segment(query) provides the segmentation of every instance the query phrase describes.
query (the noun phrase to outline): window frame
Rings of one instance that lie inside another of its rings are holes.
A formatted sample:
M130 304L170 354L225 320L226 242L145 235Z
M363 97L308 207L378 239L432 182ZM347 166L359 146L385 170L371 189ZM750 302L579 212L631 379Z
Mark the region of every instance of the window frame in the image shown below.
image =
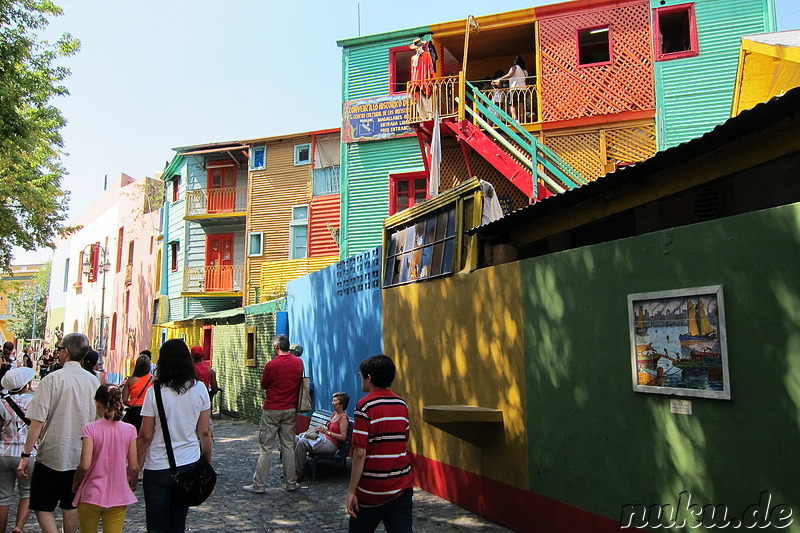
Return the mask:
M179 264L178 259L179 245L179 241L174 241L168 242L170 254L170 272L177 272Z
M308 250L308 231L310 215L310 206L307 204L300 204L291 206L291 218L289 232L289 259L305 259L309 257ZM306 231L305 242L305 255L301 257L295 257L295 251L296 246L295 241L295 233L294 229L299 227L304 227ZM305 209L305 218L297 218L296 211L301 208Z
M576 29L574 39L575 39L576 61L576 68L584 68L602 66L613 64L614 58L613 43L612 34L613 30L612 26L609 22L608 24L601 24L593 26L584 27ZM608 60L590 63L581 63L581 49L580 36L582 32L587 32L591 33L604 28L607 29L608 43Z
M397 83L397 57L402 53L408 53L411 57L416 53L414 50L410 49L408 45L400 46L389 48L389 74L388 85L389 95L400 95L408 93L405 89L401 90L395 90ZM410 57L409 59L409 70L410 72ZM411 77L409 71L409 82Z
M248 257L259 257L263 256L264 250L264 233L260 231L258 232L248 232L247 249ZM251 246L252 242L252 237L258 236L259 240L258 245L258 252L254 253Z
M181 177L180 175L176 175L171 178L172 184L172 202L175 203L180 200L180 190L179 192L180 185L180 181Z
M312 161L312 156L311 143L302 143L300 144L294 145L294 166L310 165ZM304 148L308 150L308 155L307 160L303 161L298 158L299 152Z
M265 144L259 144L261 145L250 146L250 170L264 170L266 167L266 148L267 148ZM258 152L263 152L263 158L262 165L258 166L255 163L257 159L256 154Z
M244 352L245 358L245 367L255 367L257 360L257 353L258 341L257 328L254 326L245 326L245 348Z
M425 200L430 198L428 193L429 181L429 174L425 171L408 172L391 174L389 176L390 180L389 215L393 215L398 212L397 202L398 186L399 182L404 181L412 182L409 191L414 191L413 184L415 180L425 178ZM418 205L414 200L414 196L410 193L409 200L409 205L405 209Z
M685 3L672 6L666 6L658 7L653 9L653 50L655 61L664 61L692 57L699 55L699 44L697 30L695 7L695 3ZM661 52L663 43L661 28L660 14L669 13L686 10L688 12L690 49L677 52L665 53Z

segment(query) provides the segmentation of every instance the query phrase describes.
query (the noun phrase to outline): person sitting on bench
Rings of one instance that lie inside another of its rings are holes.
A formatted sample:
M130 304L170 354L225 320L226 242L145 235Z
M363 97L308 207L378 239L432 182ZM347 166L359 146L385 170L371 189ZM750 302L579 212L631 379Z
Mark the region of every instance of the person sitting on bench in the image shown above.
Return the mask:
M343 392L333 393L332 405L334 412L330 420L325 426L321 425L295 437L295 462L298 480L302 479L307 456L310 451L319 454L334 454L347 439L349 422L345 410L349 403L349 395Z

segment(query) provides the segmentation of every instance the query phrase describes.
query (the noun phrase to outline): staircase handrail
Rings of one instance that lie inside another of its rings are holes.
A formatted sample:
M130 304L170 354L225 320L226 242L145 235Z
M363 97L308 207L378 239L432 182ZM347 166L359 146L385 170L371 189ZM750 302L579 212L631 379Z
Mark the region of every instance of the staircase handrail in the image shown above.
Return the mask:
M487 129L487 133L493 134L497 138L495 127L507 135L515 142L530 152L531 158L530 164L535 168L536 163L540 163L570 190L588 182L582 175L565 162L554 152L545 146L533 135L468 81L464 80L466 99L471 101L476 109L471 109L465 105L465 111L469 112L473 117L479 117L480 112L494 127Z

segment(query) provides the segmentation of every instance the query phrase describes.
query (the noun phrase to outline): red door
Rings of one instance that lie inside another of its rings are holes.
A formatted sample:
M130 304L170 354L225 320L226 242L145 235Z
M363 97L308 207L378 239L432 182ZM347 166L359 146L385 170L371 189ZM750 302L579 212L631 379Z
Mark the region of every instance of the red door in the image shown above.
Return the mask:
M217 291L230 291L233 287L233 234L207 235L206 252L206 263L205 290L210 292Z
M207 171L208 194L207 209L208 213L216 213L235 212L236 168L231 160L222 162L210 162Z

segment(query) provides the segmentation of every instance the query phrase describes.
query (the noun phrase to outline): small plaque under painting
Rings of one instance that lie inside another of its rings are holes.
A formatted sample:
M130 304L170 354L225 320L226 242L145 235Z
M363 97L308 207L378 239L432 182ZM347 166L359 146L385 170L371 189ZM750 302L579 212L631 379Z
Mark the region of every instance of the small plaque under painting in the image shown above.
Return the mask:
M691 401L684 400L670 399L670 409L672 414L692 415L692 405Z

